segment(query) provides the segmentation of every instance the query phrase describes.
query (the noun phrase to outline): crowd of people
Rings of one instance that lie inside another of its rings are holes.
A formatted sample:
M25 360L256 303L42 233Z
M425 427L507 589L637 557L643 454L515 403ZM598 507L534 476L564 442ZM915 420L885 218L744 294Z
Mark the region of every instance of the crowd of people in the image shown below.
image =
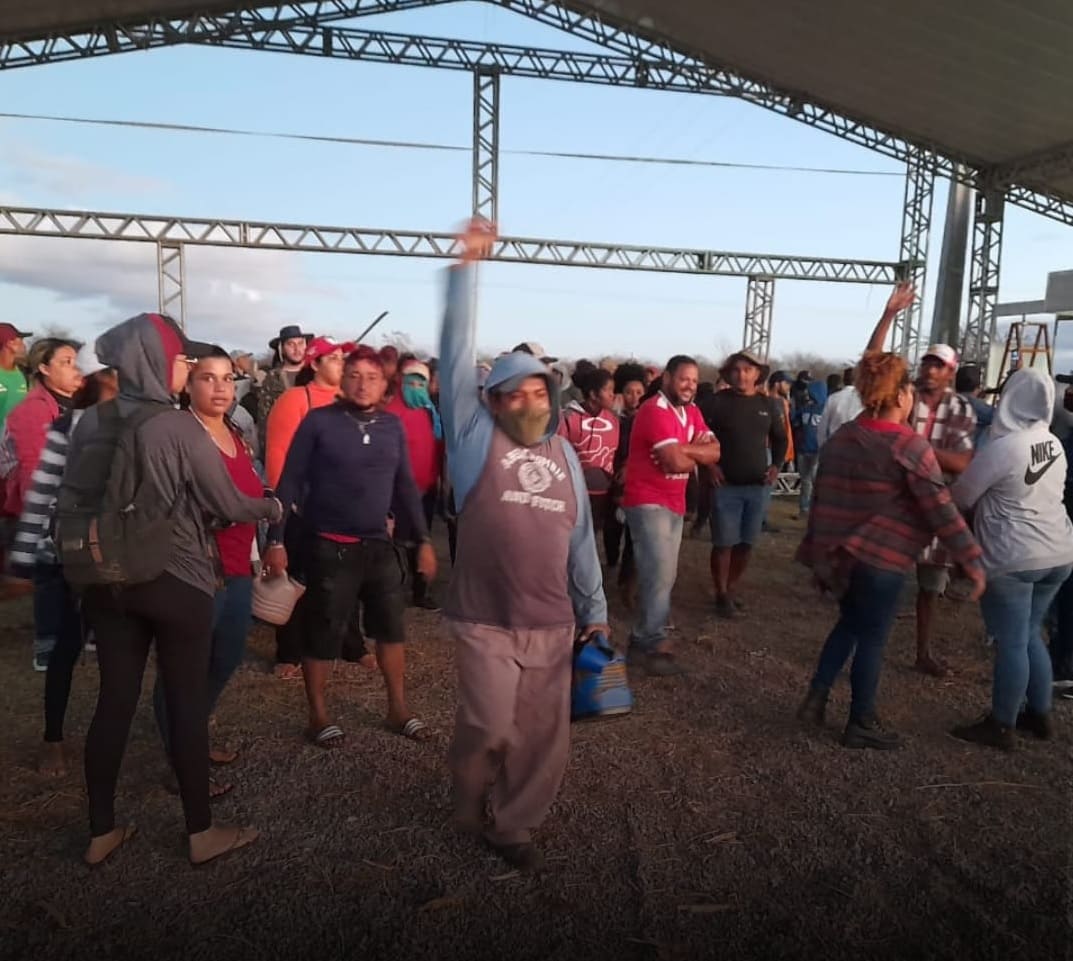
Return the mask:
M387 729L420 742L431 729L409 706L405 682L406 606L442 611L455 653L459 702L449 761L458 821L520 870L543 863L533 836L555 800L568 760L572 656L578 643L611 633L603 579L613 569L632 621L624 652L637 673L672 678L691 671L673 642L672 598L687 512L710 524L713 613L724 620L747 616L740 591L781 473L800 477L799 510L808 527L797 556L840 610L797 716L808 726L824 726L830 689L850 658L852 699L841 742L847 747L891 749L901 740L878 720L876 705L883 654L908 574L917 573L917 667L931 675L947 669L931 649L936 600L957 577L980 607L995 648L994 692L985 718L951 732L966 741L1012 750L1018 731L1049 739L1054 691L1073 689L1073 542L1068 445L1050 433L1055 383L1032 369L1012 374L996 407L980 400L981 376L945 344L929 346L914 376L904 358L882 350L892 321L915 297L905 285L895 289L856 367L824 382L775 370L746 350L728 357L717 382L701 383L697 360L680 353L658 368L634 362L564 365L535 342L522 342L487 365L477 358L474 266L492 247L494 227L475 219L460 239L461 260L449 270L439 357L426 359L284 327L269 344L273 359L263 372L251 355L192 340L166 315L142 314L106 331L88 354L74 340L41 338L0 323L0 472L5 484L9 572L33 580L33 668L45 671L43 773L65 773L64 722L75 664L89 638L96 646L101 686L84 750L90 829L87 864L101 864L134 833L115 821L115 790L151 647L158 668L153 703L162 745L183 807L191 862L203 864L257 840L255 827L215 823L209 802L234 786L210 777L210 767L233 763L236 753L210 744L208 718L244 654L258 590L283 578L303 586L276 632L276 678L305 684L308 741L330 751L346 741L326 696L333 663L381 673L387 696ZM430 531L437 515L446 519L452 575L441 598Z

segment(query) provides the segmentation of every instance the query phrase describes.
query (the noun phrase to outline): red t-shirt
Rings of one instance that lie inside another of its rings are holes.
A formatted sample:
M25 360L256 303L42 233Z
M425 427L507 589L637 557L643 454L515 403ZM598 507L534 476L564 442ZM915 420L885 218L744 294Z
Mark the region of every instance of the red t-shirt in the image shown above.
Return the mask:
M243 524L232 525L214 533L225 577L251 576L251 550L256 531L256 524ZM263 497L264 487L241 440L235 437L236 455L229 458L221 449L220 454L237 491L251 497Z
M558 433L571 444L577 454L585 477L589 494L608 494L614 472L614 459L620 437L620 422L618 417L609 411L602 411L596 416L571 406L562 412Z
M685 514L686 488L690 473L665 474L654 459L654 453L658 448L671 443L688 444L711 434L698 408L693 403L683 408L675 408L662 392L642 404L634 420L627 459L623 507L655 505L667 508L681 515Z
M409 408L397 393L386 406L385 411L398 417L402 422L410 457L411 468L418 491L423 495L435 488L439 481L443 455L444 441L436 439L430 411L424 408Z

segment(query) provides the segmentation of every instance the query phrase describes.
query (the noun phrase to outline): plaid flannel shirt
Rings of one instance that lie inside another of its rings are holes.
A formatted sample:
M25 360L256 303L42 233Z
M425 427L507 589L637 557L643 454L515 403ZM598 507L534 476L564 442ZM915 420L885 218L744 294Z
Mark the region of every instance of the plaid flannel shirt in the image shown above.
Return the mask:
M977 422L976 414L970 403L951 388L947 388L933 412L926 402L918 397L909 418L909 427L930 442L934 450L960 452L973 452ZM919 563L932 566L947 567L953 566L949 555L937 537L921 553ZM944 473L943 478L948 485L955 479L954 475Z
M847 424L823 446L806 536L798 551L797 559L814 569L818 579L838 595L845 589L853 563L859 561L884 570L899 572L911 569L924 546L936 535L956 562L964 567L979 566L981 552L948 491L932 447L908 428L864 419Z

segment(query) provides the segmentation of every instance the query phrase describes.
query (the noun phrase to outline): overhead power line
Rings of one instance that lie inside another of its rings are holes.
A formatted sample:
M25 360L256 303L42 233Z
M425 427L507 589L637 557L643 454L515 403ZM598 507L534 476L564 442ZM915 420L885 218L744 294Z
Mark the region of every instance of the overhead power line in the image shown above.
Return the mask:
M5 119L152 130L172 132L209 134L339 144L379 148L394 148L469 153L471 146L430 142L367 138L257 130L163 122L123 120L7 112L0 112L0 119ZM703 160L698 159L529 149L502 149L501 154L559 159L644 164L839 175L882 177L903 177L904 173L893 171Z

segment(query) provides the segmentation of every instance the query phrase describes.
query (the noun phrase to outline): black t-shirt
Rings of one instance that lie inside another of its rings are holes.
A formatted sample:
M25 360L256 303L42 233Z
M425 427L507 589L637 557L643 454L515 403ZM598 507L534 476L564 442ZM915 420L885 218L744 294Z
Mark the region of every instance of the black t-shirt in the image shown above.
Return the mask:
M721 446L720 466L728 483L732 485L754 485L763 483L769 464L769 449L771 454L770 463L782 464L786 457L787 443L784 420L771 398L759 394L744 396L729 389L701 399L700 409L708 426L714 433Z

